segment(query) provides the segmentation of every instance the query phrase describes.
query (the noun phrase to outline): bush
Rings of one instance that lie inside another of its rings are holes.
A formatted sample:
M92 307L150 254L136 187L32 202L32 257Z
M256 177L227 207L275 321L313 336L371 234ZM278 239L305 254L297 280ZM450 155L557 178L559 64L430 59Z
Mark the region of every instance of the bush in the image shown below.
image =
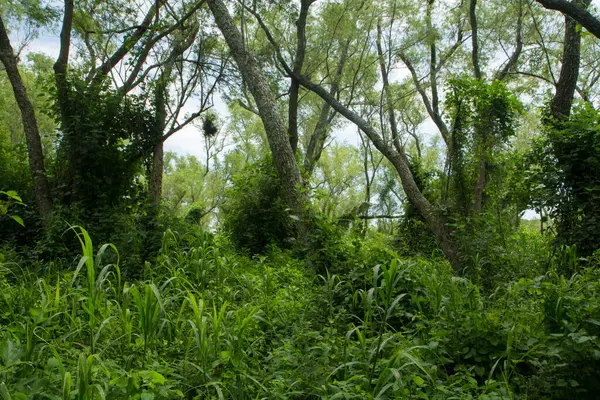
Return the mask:
M225 196L228 200L222 207L223 226L236 248L254 254L264 254L270 245L275 245L283 249L291 247L295 233L292 216L290 214L281 192L281 187L271 158L267 157L262 160L245 168L241 173L234 177L232 186Z

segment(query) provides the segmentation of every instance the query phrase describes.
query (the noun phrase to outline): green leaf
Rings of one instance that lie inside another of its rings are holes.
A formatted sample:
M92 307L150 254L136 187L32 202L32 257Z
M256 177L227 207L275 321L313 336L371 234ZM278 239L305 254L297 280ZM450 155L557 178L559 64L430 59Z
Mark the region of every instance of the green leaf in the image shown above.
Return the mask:
M2 399L5 400L12 400L12 398L8 391L8 389L3 381L1 384L0 382L0 396L2 396Z
M24 223L21 217L14 215L12 215L11 218L21 225L23 227L25 227Z
M18 195L16 191L12 191L12 190L10 191L0 191L0 194L4 194L10 198L19 202L22 202L22 199Z
M421 387L424 383L425 382L424 379L419 376L415 376L414 375L413 380L417 385L417 386Z
M139 372L139 376L145 379L150 381L154 384L158 384L162 385L166 383L166 378L161 374L155 371L151 370L145 370Z

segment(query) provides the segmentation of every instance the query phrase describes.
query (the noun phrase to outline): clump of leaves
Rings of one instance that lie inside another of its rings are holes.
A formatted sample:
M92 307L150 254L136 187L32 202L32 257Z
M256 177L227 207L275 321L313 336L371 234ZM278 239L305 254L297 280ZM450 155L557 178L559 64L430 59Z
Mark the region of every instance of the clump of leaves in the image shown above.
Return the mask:
M208 111L204 117L202 123L202 130L205 137L211 138L216 136L219 130L218 125L217 127L218 122L218 118L217 114Z
M8 214L9 207L13 205L21 205L23 204L22 200L18 194L14 191L9 191L5 192L0 190L0 217ZM20 216L16 215L9 215L12 219L22 226L24 226L23 220ZM1 198L5 197L6 199Z
M568 121L555 121L546 128L545 135L539 139L530 154L528 181L531 186L532 205L537 209L545 209L555 223L557 239L560 244L576 245L581 256L589 256L600 247L600 178L597 173L600 166L600 113L587 104L575 109Z

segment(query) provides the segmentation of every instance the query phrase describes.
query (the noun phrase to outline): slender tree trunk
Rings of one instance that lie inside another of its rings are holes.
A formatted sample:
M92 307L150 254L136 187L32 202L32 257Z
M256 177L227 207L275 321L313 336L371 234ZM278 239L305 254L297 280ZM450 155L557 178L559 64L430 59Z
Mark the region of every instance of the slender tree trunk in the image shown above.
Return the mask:
M164 64L164 68L157 82L154 94L156 127L158 136L153 151L153 158L149 175L149 193L152 206L159 206L161 202L163 181L164 163L164 147L167 112L167 105L168 97L167 86L172 74L175 62L179 56L183 55L188 48L192 45L198 34L199 26L197 23L185 38L174 43L173 47Z
M224 37L247 85L255 101L264 126L269 144L274 160L279 179L283 189L284 195L289 207L296 213L304 215L305 197L301 190L302 186L302 178L288 137L287 128L279 113L276 101L261 68L245 47L240 33L222 0L206 0L220 30Z
M487 171L486 164L485 149L482 148L479 162L478 177L477 182L475 188L475 196L474 209L476 214L480 214L483 209L483 200L486 183L486 179Z
M522 52L524 43L523 42L523 0L518 0L518 13L517 23L516 44L515 48L511 56L504 66L496 72L495 79L503 81L512 69L514 68L518 61Z
M164 142L162 136L166 126L166 89L167 81L171 75L173 62L171 55L166 63L164 70L157 82L154 94L155 109L156 131L157 136L152 155L152 161L149 173L149 187L148 187L151 205L157 207L160 205L162 194L162 182L164 167Z
M308 177L312 175L315 166L321 156L325 143L332 119L330 104L324 101L321 109L317 123L310 138L304 161L304 170ZM333 97L337 96L339 90L339 86L347 59L350 40L347 40L343 45L337 67L335 76L330 88L329 93Z
M67 71L70 48L71 40L71 35L74 13L74 4L73 0L65 0L64 3L65 8L63 17L63 21L60 36L60 48L58 57L53 67L56 81L58 102L62 126L63 130L68 129L69 121L69 91L67 79Z
M151 204L154 206L159 206L161 201L162 194L164 163L164 150L163 141L159 141L155 146L153 152L153 156L149 184L149 191Z
M70 90L67 77L67 72L71 40L71 33L74 15L74 4L73 0L64 0L64 9L63 18L60 36L60 45L59 54L56 61L53 66L55 82L57 91L57 103L59 111L60 127L63 137L60 145L59 152L65 151L62 157L64 157L66 162L66 170L63 172L64 176L60 179L70 186L70 189L60 201L66 203L76 200L79 195L77 172L76 166L75 141L75 136L79 132L73 132L71 121L70 100Z
M479 52L478 31L478 27L477 23L476 12L477 0L470 0L469 11L469 16L471 28L472 36L471 34L472 44L472 62L475 76L478 80L482 79L482 75L479 62Z
M322 154L330 125L330 120L331 106L325 102L322 105L317 122L309 141L304 161L304 171L307 178L312 176L315 167Z
M42 146L37 121L34 110L18 70L17 61L4 24L0 16L0 60L3 64L14 92L15 98L20 110L24 131L26 137L29 163L31 172L37 207L40 214L44 217L49 215L52 211L52 206L49 186L46 174Z
M294 73L298 75L301 74L305 56L306 44L306 22L310 6L314 0L301 0L301 6L299 18L296 22L297 30L297 48L293 66ZM291 147L293 152L296 153L298 142L298 105L300 84L293 76L291 80L288 113L288 130Z
M376 42L378 57L383 84L383 89L389 124L392 135L392 141L398 152L401 152L402 150L399 140L399 135L393 102L392 94L390 90L388 75L388 70L385 62L383 49L381 41L382 39L382 29L381 24L378 20L377 29L378 34Z

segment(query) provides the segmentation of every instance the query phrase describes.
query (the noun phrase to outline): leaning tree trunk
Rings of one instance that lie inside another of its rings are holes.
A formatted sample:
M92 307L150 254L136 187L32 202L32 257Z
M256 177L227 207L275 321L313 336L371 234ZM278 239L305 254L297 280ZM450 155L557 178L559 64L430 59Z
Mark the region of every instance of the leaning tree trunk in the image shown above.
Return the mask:
M352 122L368 136L375 146L394 167L399 175L404 191L408 199L415 207L426 223L446 257L457 271L461 265L458 247L450 235L446 224L443 218L421 192L416 183L412 174L406 154L402 150L398 151L393 145L389 145L375 129L369 123L356 113L343 105L320 86L311 82L303 77L297 77L302 86L312 91L328 103L339 113Z
M547 9L555 10L559 11L565 15L570 17L575 20L595 36L600 39L600 20L590 13L587 8L591 2L584 3L573 1L570 2L566 0L534 0Z
M49 187L44 164L44 160L41 141L37 121L34 110L18 70L16 58L8 36L7 31L1 17L0 18L0 60L4 66L8 77L13 89L16 101L21 112L21 117L26 138L27 144L29 163L31 172L37 207L40 214L45 217L52 212L52 206Z
M280 115L275 98L262 71L262 69L245 47L240 33L222 0L206 0L208 5L230 49L231 53L239 68L243 78L255 101L264 126L277 171L283 190L286 202L291 209L300 215L304 214L305 197L301 190L302 184L302 178L288 137L286 125Z

